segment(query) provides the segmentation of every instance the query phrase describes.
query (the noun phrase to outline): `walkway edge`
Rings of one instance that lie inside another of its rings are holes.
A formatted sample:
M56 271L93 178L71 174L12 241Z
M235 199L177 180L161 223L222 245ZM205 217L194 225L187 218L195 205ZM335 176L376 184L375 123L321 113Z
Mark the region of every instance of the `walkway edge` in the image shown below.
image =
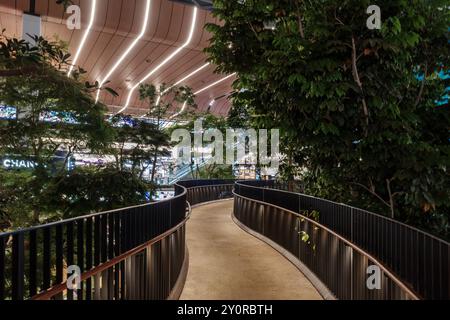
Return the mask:
M186 242L185 257L180 275L170 295L167 300L179 300L184 290L188 274L189 268L189 253L187 244ZM210 204L218 202L222 202L226 201L233 200L233 198L229 199L226 199L207 202L194 205L190 208L192 209Z
M187 245L186 244L185 251L185 258L183 262L183 265L181 270L180 275L177 280L171 293L167 299L168 300L179 300L181 296L185 286L187 278L189 267L189 253Z
M196 208L213 204L217 203L231 201L235 199L233 198L229 198L225 199L215 200L212 201L200 203L192 206L192 209Z
M296 267L311 283L325 300L337 300L333 293L327 288L315 274L311 272L309 268L303 264L300 260L288 251L283 248L270 239L251 229L246 226L237 219L233 211L231 216L234 223L241 228L241 229L259 240L263 241L277 251Z

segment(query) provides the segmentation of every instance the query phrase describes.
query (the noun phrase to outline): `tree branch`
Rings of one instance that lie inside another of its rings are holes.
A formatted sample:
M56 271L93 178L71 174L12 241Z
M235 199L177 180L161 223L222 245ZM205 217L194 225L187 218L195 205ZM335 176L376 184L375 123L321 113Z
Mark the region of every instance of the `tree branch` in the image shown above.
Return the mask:
M354 36L352 36L352 71L354 79L354 80L360 89L361 90L363 110L367 127L368 127L369 123L369 113L367 103L364 96L363 85L360 78L358 69L357 64L357 59L356 44ZM366 135L368 134L367 129L366 127Z
M423 79L422 80L421 85L417 99L416 99L414 107L417 107L421 101L424 90L426 79L428 71L428 65L429 64L425 63L425 67Z
M255 35L257 39L257 40L261 42L261 40L258 34L254 28L253 24L250 22L248 22L249 25L251 29Z
M304 26L303 28L302 16L300 11L300 7L299 6L298 1L295 1L295 2L297 9L297 16L299 28L300 35L302 39L305 39Z
M35 67L23 67L25 68L16 69L4 70L0 70L0 78L10 77L25 76L36 74L38 73L38 69Z
M391 218L394 219L395 217L394 202L393 195L391 189L391 180L387 179L386 179L388 194L389 194L389 198L391 211Z
M349 182L352 184L360 187L364 189L376 197L384 204L388 207L390 208L391 207L390 203L389 203L386 201L379 195L375 192L373 191L369 188L362 184L355 182Z

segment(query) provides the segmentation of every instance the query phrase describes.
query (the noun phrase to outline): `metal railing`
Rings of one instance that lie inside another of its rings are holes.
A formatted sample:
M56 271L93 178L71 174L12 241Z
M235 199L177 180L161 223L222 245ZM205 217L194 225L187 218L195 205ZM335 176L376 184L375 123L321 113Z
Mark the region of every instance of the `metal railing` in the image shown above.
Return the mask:
M306 215L314 211L318 212L318 219L312 224L317 223L320 230L328 230L328 232L320 231L323 237L328 237L331 232L347 241L378 261L378 265L405 285L420 298L429 299L450 299L450 244L429 234L410 226L383 216L356 208L301 194L272 189L273 182L236 182L235 191L237 196L278 208L283 209L285 213L280 215L279 219L284 220L280 217L291 216L291 220L288 219L289 233L292 237L299 238L298 231L292 226L294 214L299 215L304 219ZM332 286L320 269L325 266L313 265L312 271L323 276L326 284ZM278 234L268 234L269 238L283 237L287 230L279 229ZM335 294L348 298L348 292L344 293L339 291ZM331 243L327 242L321 250L328 250ZM384 293L381 298L389 298L389 293ZM246 206L237 208L247 212ZM278 228L284 228L281 223L277 222ZM360 298L359 293L353 297ZM257 210L253 215L259 215ZM360 268L361 265L352 267Z
M202 203L233 198L233 194L234 184L235 180L187 180L178 182L179 185L185 187L187 190L187 201L192 205L196 205Z
M168 298L181 271L185 258L185 223L188 218L186 214L187 209L186 202L187 190L178 185L177 194L174 198L165 201L100 213L8 233L0 234L0 300L47 299L87 300L100 299L164 299ZM67 271L70 266L76 266L81 272L81 285L78 290L67 290Z
M185 224L188 218L185 210L191 205L233 197L233 187L235 192L235 215L243 224L270 239L299 259L340 299L449 299L449 244L414 228L384 217L355 208L300 194L273 189L277 187L271 182L220 180L194 180L180 182L175 186L176 196L166 201L90 215L9 233L0 234L0 300L17 299L66 299L71 300L118 299L167 299L171 296L183 270L186 257L185 244ZM369 290L366 284L368 266L377 266L381 272L381 290ZM79 266L81 273L79 290L67 290L67 271L70 266ZM320 213L316 220L307 215L314 210Z

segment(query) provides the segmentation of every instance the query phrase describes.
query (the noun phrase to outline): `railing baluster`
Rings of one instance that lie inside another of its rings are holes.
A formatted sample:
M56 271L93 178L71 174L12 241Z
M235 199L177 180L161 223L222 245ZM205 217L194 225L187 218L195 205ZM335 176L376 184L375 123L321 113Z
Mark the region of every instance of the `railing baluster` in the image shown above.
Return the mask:
M5 270L5 245L6 239L2 237L0 237L0 301L3 301L5 298L5 275L6 277Z
M57 225L56 228L55 246L56 260L56 280L54 284L55 285L62 283L63 279L63 229L62 225Z
M94 267L100 264L101 254L101 241L102 237L101 232L102 231L101 226L101 217L97 215L94 219Z
M15 300L24 300L24 233L18 233L13 236L12 267L12 298Z
M115 217L112 213L108 215L108 259L112 259L114 256L114 239L115 227L114 225L115 221Z
M121 245L122 247L121 238L121 223L122 219L121 218L122 214L120 213L115 215L114 216L115 221L114 224L114 229L115 227L114 236L115 240L114 241L114 256L116 256L120 255L121 251Z
M32 297L36 295L37 293L37 239L37 235L36 230L32 230L29 234L29 288L30 296Z
M86 221L86 271L88 271L92 269L92 220L94 218L88 218ZM90 278L86 280L86 300L91 300L92 298L92 279Z
M43 234L43 284L42 286L43 290L50 288L50 281L51 283L50 275L51 269L50 271L51 265L50 267L51 251L51 229L48 227L44 229Z
M103 263L107 261L108 257L108 247L107 249L108 241L108 222L107 220L108 216L106 215L102 215L101 218L101 263Z
M124 237L122 244L123 243L124 244L123 251L124 252L130 249L131 239L131 227L130 218L131 220L130 214L124 214L123 216L124 228L122 229L122 233Z
M74 265L74 224L73 222L69 222L66 227L67 247L67 265L68 267ZM73 291L68 289L67 294L67 299L69 300L73 300Z
M85 268L84 264L85 262L84 255L85 250L84 237L84 220L78 220L77 223L77 264L83 274L84 270L85 272ZM83 288L84 284L85 283L81 282L80 287L81 287L77 292L77 300L82 300L83 298Z

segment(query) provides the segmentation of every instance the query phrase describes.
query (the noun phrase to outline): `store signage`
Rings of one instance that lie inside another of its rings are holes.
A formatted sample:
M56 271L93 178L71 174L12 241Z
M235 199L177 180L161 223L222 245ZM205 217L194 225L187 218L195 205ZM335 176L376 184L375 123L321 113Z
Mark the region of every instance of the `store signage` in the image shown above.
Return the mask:
M9 158L2 160L2 166L6 169L34 169L37 165L37 163L33 161L17 159L7 159Z

